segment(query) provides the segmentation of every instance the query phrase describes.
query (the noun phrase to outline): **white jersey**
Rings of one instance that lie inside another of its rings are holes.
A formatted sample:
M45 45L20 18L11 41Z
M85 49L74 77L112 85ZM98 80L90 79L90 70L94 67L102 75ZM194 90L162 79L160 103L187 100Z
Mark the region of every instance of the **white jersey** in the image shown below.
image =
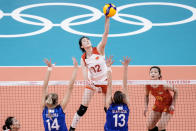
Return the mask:
M94 47L92 53L92 55L88 58L86 58L86 53L83 54L82 57L83 60L88 69L88 76L89 80L92 80L94 84L98 84L99 85L104 83L104 82L107 78L107 68L105 60L105 56L100 55L98 52L96 47Z

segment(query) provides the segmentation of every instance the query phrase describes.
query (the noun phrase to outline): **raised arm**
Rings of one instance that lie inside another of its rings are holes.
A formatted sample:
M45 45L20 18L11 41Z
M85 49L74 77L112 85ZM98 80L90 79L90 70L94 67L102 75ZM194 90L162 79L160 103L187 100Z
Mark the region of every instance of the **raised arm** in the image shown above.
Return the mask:
M170 86L166 86L166 90L167 88L168 90L173 92L174 93L172 101L172 104L170 106L170 110L174 110L175 108L176 100L178 96L178 92L177 88L174 87L174 85L168 85Z
M98 51L101 55L105 55L105 47L106 45L109 32L109 25L110 21L109 17L105 16L105 30L101 41L98 45L97 48Z
M114 57L110 57L106 59L107 71L107 78L108 84L106 96L106 108L108 109L110 105L112 102L112 76L111 72L112 74L111 65L112 65L114 61L112 61L112 58Z
M130 103L128 92L127 85L128 69L128 64L130 63L131 59L127 57L126 58L124 57L122 58L125 60L121 61L121 62L123 66L123 92L126 96L126 103L129 107Z
M73 59L74 69L72 74L71 79L69 83L68 87L66 91L66 93L61 104L61 106L63 109L63 111L66 107L69 101L73 88L74 83L77 75L78 65L77 60L75 58L71 58Z
M82 58L81 57L80 63L81 61L81 67L83 76L85 81L88 81L88 70Z
M48 93L48 84L52 69L53 66L51 62L51 58L50 61L48 59L44 59L45 64L49 67L48 68L45 76L44 82L42 88L43 88L42 95L42 107L45 107L45 98Z

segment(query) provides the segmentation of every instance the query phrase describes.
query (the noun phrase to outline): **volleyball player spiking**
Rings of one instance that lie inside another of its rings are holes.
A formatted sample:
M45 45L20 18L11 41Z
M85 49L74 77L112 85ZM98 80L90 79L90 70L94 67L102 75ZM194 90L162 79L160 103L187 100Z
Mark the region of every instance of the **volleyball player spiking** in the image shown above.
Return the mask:
M79 42L79 46L83 53L84 53L81 58L81 66L83 75L85 80L89 82L89 83L84 90L84 93L82 98L82 102L79 108L75 114L70 127L70 131L74 131L80 119L86 112L91 99L92 99L93 96L95 91L104 93L103 94L104 104L105 106L105 97L107 88L107 84L105 84L107 77L107 67L105 61L105 48L107 41L109 30L109 17L105 16L105 30L102 39L98 45L96 46L98 47L93 47L89 38L84 36L80 38Z

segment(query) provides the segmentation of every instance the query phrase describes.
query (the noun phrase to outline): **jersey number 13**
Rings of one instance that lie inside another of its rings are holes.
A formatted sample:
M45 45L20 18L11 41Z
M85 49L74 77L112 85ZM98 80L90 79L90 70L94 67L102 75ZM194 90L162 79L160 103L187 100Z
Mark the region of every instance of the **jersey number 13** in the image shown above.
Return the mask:
M117 126L122 127L125 125L125 114L116 114L112 117L115 119L115 127L119 127ZM119 118L119 119L118 120L118 118Z

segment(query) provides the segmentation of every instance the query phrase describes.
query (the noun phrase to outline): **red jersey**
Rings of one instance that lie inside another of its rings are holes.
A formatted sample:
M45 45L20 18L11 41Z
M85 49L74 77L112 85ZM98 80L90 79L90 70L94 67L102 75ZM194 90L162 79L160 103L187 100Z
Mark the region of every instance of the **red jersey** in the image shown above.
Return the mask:
M158 87L153 87L150 85L146 85L146 87L155 98L156 99L155 101L155 105L166 106L170 106L172 102L172 96L169 91L170 90L165 90L163 85L158 85Z

